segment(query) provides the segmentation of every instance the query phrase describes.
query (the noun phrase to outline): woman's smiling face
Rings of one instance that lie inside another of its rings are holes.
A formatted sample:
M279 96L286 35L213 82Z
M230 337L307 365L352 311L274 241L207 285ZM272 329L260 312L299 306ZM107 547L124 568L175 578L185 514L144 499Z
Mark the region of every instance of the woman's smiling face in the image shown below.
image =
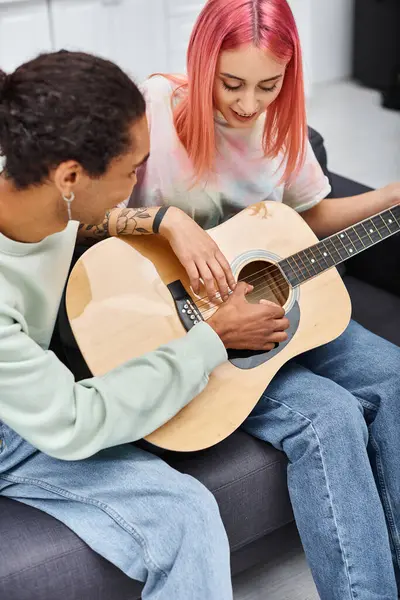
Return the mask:
M274 56L252 45L247 45L235 50L222 52L219 58L214 85L214 101L216 109L220 111L229 125L235 128L244 128L251 127L257 119L279 95L283 84L285 72L285 64L278 62Z

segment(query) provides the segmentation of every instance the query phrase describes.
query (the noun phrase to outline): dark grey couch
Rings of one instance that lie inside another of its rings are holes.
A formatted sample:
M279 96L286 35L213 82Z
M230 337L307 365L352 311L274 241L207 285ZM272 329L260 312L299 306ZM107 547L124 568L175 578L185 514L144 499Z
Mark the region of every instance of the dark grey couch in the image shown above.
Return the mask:
M231 545L232 555L232 570L235 574L261 561L277 557L291 545L299 544L286 485L286 460L284 455L273 448L252 438L240 430L217 446L201 453L185 455L166 453L163 457L178 470L192 474L206 485L216 496ZM93 552L66 527L52 518L34 509L0 497L0 598L7 600L134 600L140 597L140 585L128 578ZM348 262L344 279L353 301L354 319L400 346L400 236L392 238ZM61 312L59 328L53 340L54 350L74 369L77 378L86 376L86 369L77 350L72 347L64 319L65 315ZM332 197L351 196L367 191L363 186L330 173L333 190ZM322 138L310 129L310 137L317 156L327 174L326 155Z

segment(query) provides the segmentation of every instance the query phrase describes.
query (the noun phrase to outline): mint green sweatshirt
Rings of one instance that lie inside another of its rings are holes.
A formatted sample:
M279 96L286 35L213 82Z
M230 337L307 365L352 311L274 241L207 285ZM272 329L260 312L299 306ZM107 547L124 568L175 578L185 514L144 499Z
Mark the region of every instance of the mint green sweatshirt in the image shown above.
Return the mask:
M139 358L134 359L103 376L76 383L72 374L48 349L62 293L67 277L76 237L77 223L72 221L63 232L55 234L36 244L25 244L13 241L0 234L0 419L38 449L59 459L76 460L88 457L107 447L137 440L149 434L167 421L204 389L212 370L227 359L225 348L216 333L205 323L198 324L184 337Z

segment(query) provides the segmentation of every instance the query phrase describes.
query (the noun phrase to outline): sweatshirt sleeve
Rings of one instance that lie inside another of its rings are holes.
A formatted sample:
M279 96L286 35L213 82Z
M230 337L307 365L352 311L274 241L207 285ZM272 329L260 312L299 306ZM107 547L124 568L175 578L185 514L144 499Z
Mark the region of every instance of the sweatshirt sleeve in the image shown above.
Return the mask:
M89 379L76 383L72 374L51 351L45 351L26 334L23 317L12 308L0 305L0 419L36 448L58 459L77 460L86 458L105 448L137 440L151 433L171 418L205 388L210 372L228 358L220 337L205 323L198 324L184 337L143 356L132 360L102 376Z

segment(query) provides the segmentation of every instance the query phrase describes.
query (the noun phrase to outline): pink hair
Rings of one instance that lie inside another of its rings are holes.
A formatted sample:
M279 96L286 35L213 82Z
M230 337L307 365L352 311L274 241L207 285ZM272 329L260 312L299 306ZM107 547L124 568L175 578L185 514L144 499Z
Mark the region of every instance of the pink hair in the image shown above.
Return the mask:
M242 45L253 44L257 47L270 52L279 60L287 65L283 86L279 95L267 110L263 144L265 157L275 158L283 149L286 167L282 180L287 181L298 171L304 161L306 145L306 115L301 50L298 32L292 12L286 0L208 0L197 21L191 36L187 56L187 82L172 76L168 77L180 85L186 89L186 93L175 109L174 120L177 133L193 164L197 180L212 172L216 153L214 117L213 89L219 55L222 51L235 49Z

